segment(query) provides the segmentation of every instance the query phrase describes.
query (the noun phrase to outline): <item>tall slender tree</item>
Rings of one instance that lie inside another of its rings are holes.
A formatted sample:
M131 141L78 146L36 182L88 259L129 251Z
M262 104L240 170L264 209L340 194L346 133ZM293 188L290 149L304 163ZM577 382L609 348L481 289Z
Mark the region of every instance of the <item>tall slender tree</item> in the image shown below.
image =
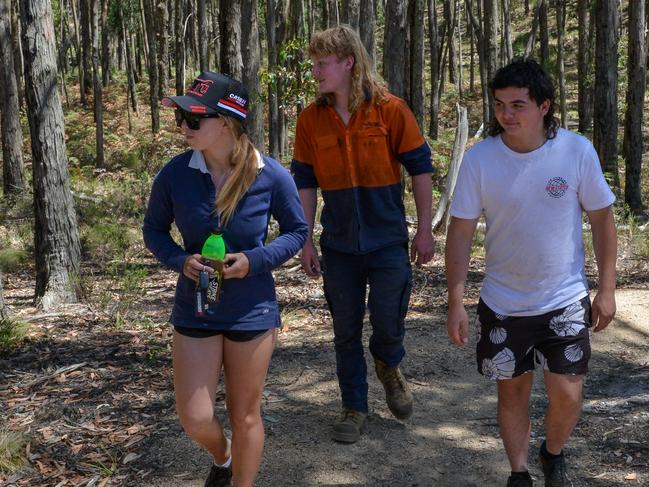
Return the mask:
M375 0L361 0L360 7L360 17L362 21L359 26L359 33L362 41L366 49L372 60L376 62L375 33L376 24L375 7Z
M424 124L424 88L423 84L424 64L424 35L425 5L424 0L411 0L409 11L410 35L410 72L409 81L410 85L408 91L409 97L408 101L411 108L420 127L423 128Z
M91 32L92 54L93 94L93 105L94 117L96 128L96 135L95 139L96 145L96 165L99 167L105 167L104 152L103 110L103 94L100 67L99 53L100 45L99 40L100 36L99 23L101 4L101 0L90 0Z
M386 18L383 66L384 76L389 88L392 93L402 98L407 98L406 55L405 57L408 25L407 20L407 6L408 2L405 0L392 0L386 3L385 20Z
M353 28L358 31L360 23L360 0L344 0L343 17L342 19L343 23L349 24Z
M641 195L641 170L643 150L643 139L642 135L644 103L646 82L647 53L645 31L646 22L645 13L646 3L642 1L630 1L628 7L628 57L627 66L628 78L626 98L625 130L623 148L626 163L624 199L631 213L637 215L641 214L643 209Z
M243 70L241 52L241 3L227 0L220 0L220 9L219 7L221 41L220 64L219 62L221 72L228 74L237 79L242 80Z
M560 107L561 125L563 128L567 128L567 107L566 94L565 77L564 54L565 19L566 13L565 0L556 0L556 19L557 41L557 76L560 94Z
M548 18L548 1L545 1L539 4L539 39L540 43L539 50L539 59L541 64L548 70L549 58L549 41Z
M497 0L484 0L483 9L483 20L484 18L483 39L484 59L486 70L486 82L490 81L494 77L499 64L498 35L498 4ZM487 95L489 102L486 108L486 112L487 118L484 123L488 123L491 119L493 111L493 101L491 92L487 89Z
M596 0L596 28L594 114L594 122L593 143L599 155L604 171L611 179L615 187L619 187L619 179L617 157L617 133L618 127L617 94L617 66L618 44L618 9L616 0Z
M63 112L57 88L57 69L53 19L50 2L46 0L22 0L20 3L28 117L30 126L33 163L34 206L35 212L36 299L47 309L61 303L74 302L78 299L77 284L80 256L80 246L76 214L69 185L69 175L65 144Z
M243 82L248 90L250 100L246 122L247 132L254 144L259 148L264 147L263 114L263 107L261 103L259 75L261 60L258 26L258 0L242 0L242 7L241 26L242 38Z
M166 94L168 86L169 58L169 13L167 4L167 0L156 0L155 22L156 28L156 35L158 51L158 94L161 99Z
M209 70L208 43L207 15L206 12L206 0L197 0L198 28L199 31L198 36L199 56L200 70L203 71Z
M92 85L91 60L92 47L91 36L91 23L92 23L90 11L92 0L80 0L80 26L82 46L81 50L82 62L81 68L84 71L82 88L85 94L89 93Z
M280 155L279 122L279 114L276 77L274 82L268 82L268 124L269 142L268 151L273 158L279 159ZM276 20L275 22L276 10L276 0L266 0L266 28L268 67L269 73L274 74L277 66ZM323 0L327 6L326 0Z
M175 77L176 95L180 96L184 94L185 64L185 17L184 0L175 0L175 29L176 33L175 40Z
M0 0L0 66L4 67L0 71L0 109L1 137L3 160L3 189L5 195L21 193L25 188L25 184L22 149L23 144L19 113L19 96L17 82L14 69L14 48L10 28L10 0Z
M158 59L156 41L155 22L152 20L146 23L146 37L148 41L149 52L148 57L148 68L150 95L151 119L151 126L154 133L158 132L160 127L159 114L159 94L158 90L159 86L158 81ZM155 14L154 5L155 0L145 0L147 10L151 15Z
M583 133L589 131L592 125L593 109L592 99L593 95L592 70L592 61L594 34L592 27L594 23L594 16L590 15L590 0L578 0L578 60L577 64L578 90L578 107L579 123L578 130Z

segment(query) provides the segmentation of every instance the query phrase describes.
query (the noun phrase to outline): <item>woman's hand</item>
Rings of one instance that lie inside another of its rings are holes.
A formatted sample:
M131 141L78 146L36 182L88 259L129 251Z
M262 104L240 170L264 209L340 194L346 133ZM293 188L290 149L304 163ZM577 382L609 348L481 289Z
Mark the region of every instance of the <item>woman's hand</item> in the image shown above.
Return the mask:
M200 271L206 271L211 274L214 272L214 269L210 267L203 264L202 258L200 254L194 254L187 257L184 263L183 268L183 274L187 277L197 282L199 281Z
M249 271L249 261L247 257L244 253L235 253L233 254L226 254L224 258L224 266L223 275L224 279L237 278L242 278L246 277Z

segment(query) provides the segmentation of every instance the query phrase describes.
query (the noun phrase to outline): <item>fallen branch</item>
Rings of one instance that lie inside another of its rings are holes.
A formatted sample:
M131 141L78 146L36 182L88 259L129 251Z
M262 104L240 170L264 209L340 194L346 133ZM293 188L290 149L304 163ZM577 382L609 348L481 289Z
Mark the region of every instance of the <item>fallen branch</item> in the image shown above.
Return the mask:
M468 136L468 131L467 108L456 104L457 120L457 126L451 160L446 180L445 192L440 200L438 208L432 223L433 232L438 229L445 215L452 200L461 163L463 158Z
M28 389L36 385L40 384L56 377L59 375L76 370L88 364L85 362L80 363L62 367L58 369L54 372L45 376L36 379L26 384L24 387Z

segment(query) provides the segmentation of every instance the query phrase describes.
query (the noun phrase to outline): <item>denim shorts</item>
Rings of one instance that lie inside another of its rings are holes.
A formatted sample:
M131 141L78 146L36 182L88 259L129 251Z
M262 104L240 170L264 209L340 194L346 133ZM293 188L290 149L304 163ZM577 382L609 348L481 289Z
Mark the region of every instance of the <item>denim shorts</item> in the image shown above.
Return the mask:
M563 308L535 316L505 316L495 313L480 299L477 312L476 331L478 338L476 349L478 372L487 378L493 380L509 379L534 370L537 364L551 373L581 375L586 374L591 353L590 342L591 312L590 300L588 296Z

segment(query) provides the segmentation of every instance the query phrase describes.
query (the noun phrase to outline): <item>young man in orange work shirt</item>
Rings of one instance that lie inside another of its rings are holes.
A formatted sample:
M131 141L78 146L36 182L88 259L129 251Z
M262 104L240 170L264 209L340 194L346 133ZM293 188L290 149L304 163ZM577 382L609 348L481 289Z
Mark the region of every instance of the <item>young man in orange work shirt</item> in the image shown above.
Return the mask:
M347 26L338 26L315 34L311 40L309 52L314 64L313 75L318 83L319 97L300 114L297 123L292 169L310 231L302 256L303 270L312 277L323 273L325 295L333 318L337 371L342 400L342 416L333 426L333 438L337 441L351 443L357 441L365 426L368 409L366 367L361 337L366 304L366 290L369 283L368 305L372 330L369 346L378 376L384 386L388 407L395 417L406 420L413 412L413 396L398 366L404 356L404 322L411 290L410 260L420 265L432 260L434 243L431 231L431 153L417 126L414 116L404 101L390 94L374 73L369 57L356 32ZM401 195L401 166L411 175L418 220L418 227L408 257L408 235ZM321 221L323 228L320 242L323 269L312 239L318 186L324 201Z

